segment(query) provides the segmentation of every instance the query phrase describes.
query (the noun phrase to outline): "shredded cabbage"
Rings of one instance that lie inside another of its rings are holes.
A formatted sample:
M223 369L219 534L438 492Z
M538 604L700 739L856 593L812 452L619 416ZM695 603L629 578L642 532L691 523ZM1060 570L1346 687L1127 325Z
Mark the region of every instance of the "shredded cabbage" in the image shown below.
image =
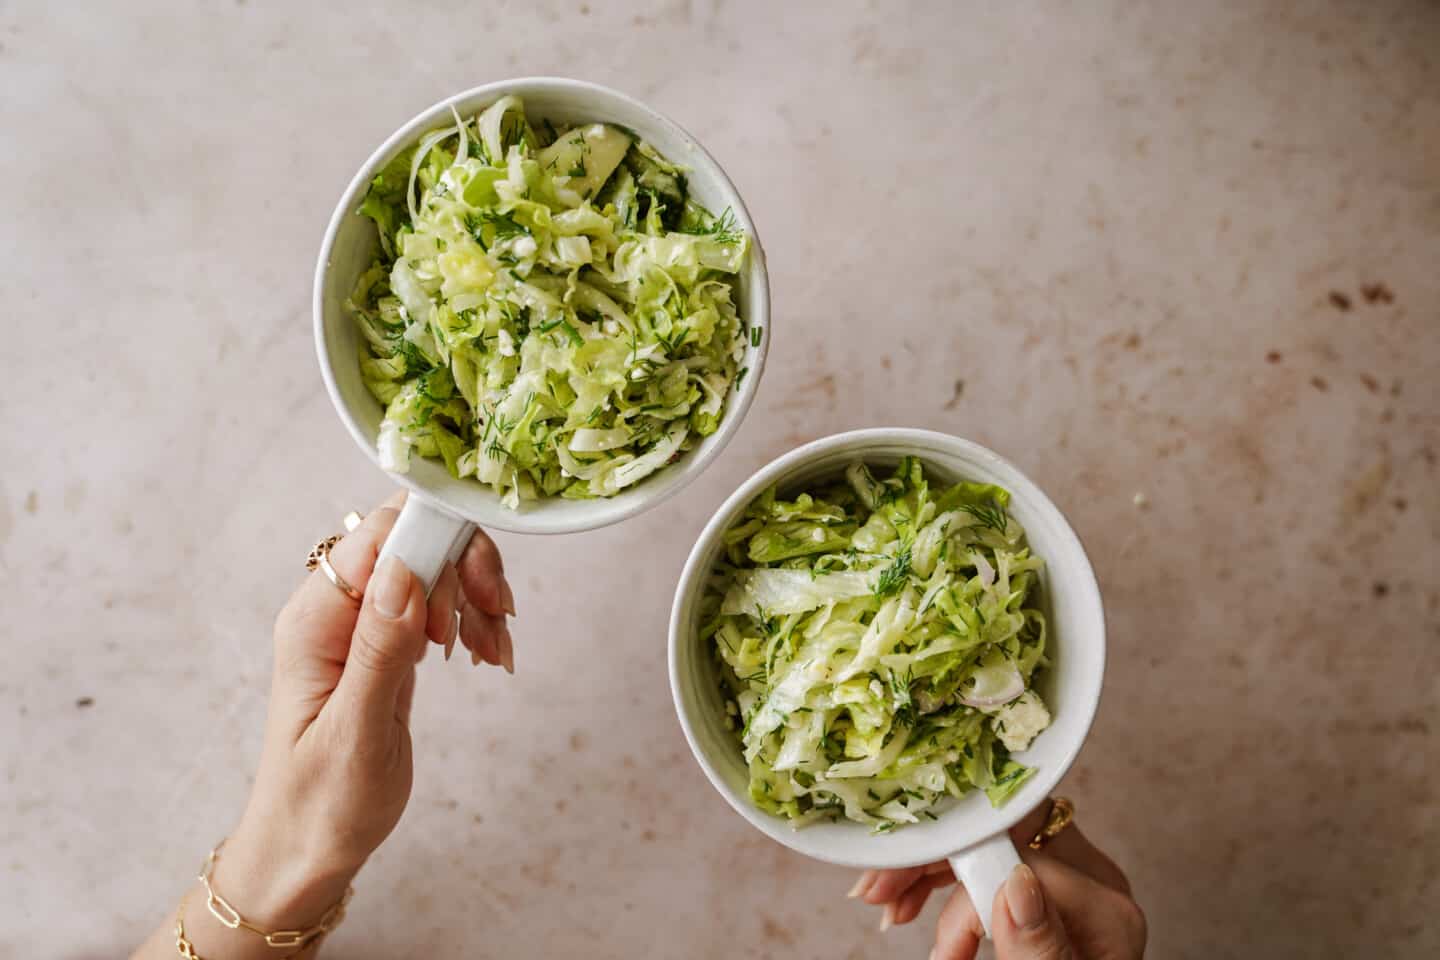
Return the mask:
M906 457L891 477L878 481L863 462L851 464L843 479L782 501L773 488L755 500L729 531L702 603L702 634L717 654L728 725L736 729L750 773L749 794L757 806L800 824L845 817L884 832L925 817L932 819L946 800L979 788L998 807L1035 772L1010 756L1027 749L1051 717L1032 684L1046 665L1046 622L1035 601L1040 561L1026 547L1024 531L1008 512L1009 493L997 486L969 483L934 489L919 459Z
M731 387L742 377L746 340L758 347L762 330L746 328L734 305L733 284L749 247L730 210L715 216L688 197L684 172L625 129L599 123L558 130L547 122L531 126L519 98L506 96L473 118L427 134L376 175L358 211L376 223L379 251L347 303L363 336L362 377L385 411L377 446L384 468L403 474L412 454L441 459L451 474L489 484L511 508L532 497L609 497L657 473L718 428Z

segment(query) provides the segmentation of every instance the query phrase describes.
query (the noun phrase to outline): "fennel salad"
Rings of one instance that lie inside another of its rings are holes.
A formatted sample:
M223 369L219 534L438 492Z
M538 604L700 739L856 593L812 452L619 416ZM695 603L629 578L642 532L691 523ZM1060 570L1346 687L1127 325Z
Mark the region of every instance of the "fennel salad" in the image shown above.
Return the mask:
M864 462L852 463L842 479L781 500L774 487L753 501L725 537L701 604L701 632L717 657L727 725L737 733L749 771L749 794L755 804L800 826L817 820L847 818L883 832L936 815L945 800L979 789L998 807L1035 772L1015 759L1051 721L1049 711L1032 684L1046 665L1046 621L1036 602L1041 560L1029 552L1022 527L1008 512L1009 493L998 486L970 483L934 486L920 460L905 457L891 476L878 480Z
M347 303L364 339L360 370L366 386L385 408L377 443L382 468L404 474L413 455L441 459L449 473L491 486L511 510L539 497L610 497L661 470L718 428L732 387L745 377L745 347L759 346L764 330L747 327L735 308L734 283L750 244L729 210L713 214L690 197L684 172L627 129L597 122L566 128L528 121L520 98L501 98L474 118L426 134L374 177L359 211L376 223L379 252Z

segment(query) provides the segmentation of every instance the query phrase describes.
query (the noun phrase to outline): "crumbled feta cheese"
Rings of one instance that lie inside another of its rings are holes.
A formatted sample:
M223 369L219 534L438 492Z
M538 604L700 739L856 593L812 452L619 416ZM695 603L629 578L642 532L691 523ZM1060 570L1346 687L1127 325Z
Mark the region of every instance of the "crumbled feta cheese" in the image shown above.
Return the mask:
M1045 705L1033 691L1028 690L1018 698L995 712L995 729L1001 741L1011 753L1026 750L1034 738L1050 724L1051 716Z
M404 474L408 472L410 441L401 431L399 425L393 421L388 419L382 422L377 439L377 449L381 468L387 472Z

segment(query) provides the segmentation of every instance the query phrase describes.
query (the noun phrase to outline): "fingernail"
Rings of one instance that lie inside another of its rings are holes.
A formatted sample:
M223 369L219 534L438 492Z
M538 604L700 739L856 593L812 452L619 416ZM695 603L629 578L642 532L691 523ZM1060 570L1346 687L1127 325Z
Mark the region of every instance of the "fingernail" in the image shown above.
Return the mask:
M452 634L445 644L444 653L444 659L448 662L451 657L456 640L456 636Z
M1005 896L1012 917L1017 926L1024 929L1033 929L1038 927L1046 920L1046 910L1044 898L1038 880L1033 871L1028 865L1022 863L1015 868L1007 879L1004 886Z
M411 572L399 558L391 556L383 560L368 585L373 593L373 606L377 613L388 619L395 619L403 614L407 605L410 591Z
M517 615L516 610L513 592L507 580L502 576L499 589L501 606L504 611L512 617Z
M928 956L928 960L936 960L938 952L938 947L932 947L932 948Z
M868 871L861 874L846 896L852 899L860 897L865 891L868 885L869 876Z
M500 628L502 632L500 648L502 663L508 674L513 675L514 671L513 641L506 626L502 624Z
M472 648L470 652L470 656L472 667L477 666L481 662L481 658L478 649Z
M879 926L879 931L883 933L887 931L893 926L894 920L894 903L886 903Z

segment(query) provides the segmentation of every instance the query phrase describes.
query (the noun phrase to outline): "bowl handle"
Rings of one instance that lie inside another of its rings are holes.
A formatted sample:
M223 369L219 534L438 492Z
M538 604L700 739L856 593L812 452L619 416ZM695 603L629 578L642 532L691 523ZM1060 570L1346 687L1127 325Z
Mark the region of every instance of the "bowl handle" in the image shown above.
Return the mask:
M469 541L474 526L471 522L440 507L412 492L407 498L393 528L380 551L380 559L393 555L399 557L423 584L428 596L446 563L457 561Z
M949 857L949 862L956 876L964 886L984 926L987 937L992 933L992 910L996 895L1012 871L1021 862L1013 843L1007 833L1001 832Z

